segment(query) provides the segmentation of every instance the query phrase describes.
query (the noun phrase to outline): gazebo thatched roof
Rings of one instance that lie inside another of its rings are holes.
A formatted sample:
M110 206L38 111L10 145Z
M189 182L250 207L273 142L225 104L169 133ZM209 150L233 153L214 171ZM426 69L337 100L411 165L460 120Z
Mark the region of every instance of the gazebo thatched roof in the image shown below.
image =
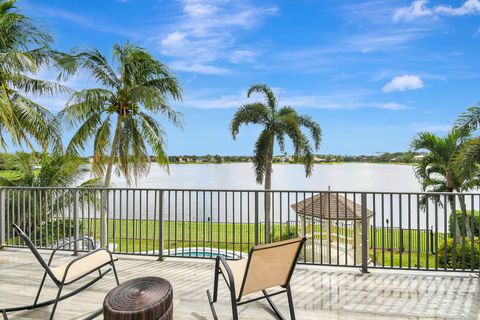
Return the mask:
M343 196L334 192L323 192L294 204L290 206L297 214L306 216L307 218L313 216L315 218L320 218L330 220L337 220L341 221L350 220L361 220L361 205L351 200L347 199ZM367 209L367 217L371 217L374 214L371 210Z

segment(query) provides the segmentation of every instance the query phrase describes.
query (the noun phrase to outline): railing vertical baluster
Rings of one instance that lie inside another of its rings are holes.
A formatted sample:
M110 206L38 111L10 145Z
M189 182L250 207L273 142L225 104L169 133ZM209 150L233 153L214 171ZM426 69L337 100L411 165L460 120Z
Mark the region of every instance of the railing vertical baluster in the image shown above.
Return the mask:
M146 254L148 254L149 250L149 226L150 228L149 219L149 211L150 213L149 206L149 195L150 191L146 189L146 193L145 198L146 196L145 205L145 212L146 210L145 219L145 242L146 250L145 248ZM154 241L153 244L153 253L151 254L154 254Z
M172 191L168 190L167 208L167 213L168 217L167 221L168 225L167 230L167 240L168 252L168 256L170 256L171 252L171 248L170 250L171 244L171 224L172 226L171 217L171 192Z
M438 200L435 196L435 202L434 200L435 206L435 247L434 251L435 255L435 270L438 270L438 244L439 240L438 223Z
M258 191L255 192L255 197L254 202L255 200L254 215L254 221L255 245L258 245L259 243L259 214L258 209L259 211L259 205L258 201L259 201L258 195Z
M420 269L420 262L421 242L421 235L420 216L420 199L418 193L417 195L417 251L416 249L417 257L417 264L416 262L417 269Z
M178 239L177 235L178 231L178 204L177 191L175 191L174 194L174 227L174 236L175 242L174 240L175 252L175 256L179 255L178 254L178 242L177 244Z
M34 216L34 244L37 245L37 234L36 230L37 222L37 190L34 190L33 208ZM3 205L5 206L5 196L3 196L3 200L4 201L0 200ZM5 207L3 208L5 209Z
M455 272L457 265L457 253L456 249L457 243L457 239L458 233L457 235L458 222L456 210L456 205L455 196L452 196L453 200L451 200L452 206L451 211L451 215L453 222L453 248L452 246L453 251L453 255L452 259L453 265L453 269Z
M384 209L385 203L384 198L384 193L381 193L381 208L382 228L381 226L382 234L382 264L384 268L385 266L385 207Z
M1 188L0 189L0 248L3 248L6 244L6 222L5 193L5 189Z
M78 191L75 189L73 189L73 216L75 232L74 235L74 239L78 239L80 238L79 231L79 227L78 208L78 204L79 200L78 195ZM78 255L78 243L74 241L74 251L73 255L75 256Z
M337 260L336 264L337 266L340 265L340 257L339 250L340 252L340 247L339 240L340 242L339 227L339 214L340 216L339 209L339 204L337 200L336 207L336 252ZM336 194L336 198L338 199L339 195L338 191Z
M138 232L139 236L138 235L139 243L139 254L141 254L143 250L142 241L143 236L142 233L142 226L143 222L142 218L143 214L143 209L142 202L143 204L142 197L142 190L139 190L139 220L139 228Z
M122 219L123 221L122 212L123 202L122 200L123 190L120 190L119 193L119 233L119 251L122 252L123 236Z
M164 229L164 219L163 210L164 192L162 189L160 192L159 207L158 205L159 211L159 226L160 224L159 231L159 255L158 260L163 261L164 259L163 255L164 249L164 234L165 236Z
M181 194L182 208L181 207L182 213L182 222L181 220L182 228L181 226L182 233L181 237L182 247L182 256L186 255L185 254L185 194L183 190L182 190Z
M412 247L411 228L411 194L408 194L408 249L409 247L408 254L408 269L412 268L411 267L411 257Z
M303 230L304 234L307 234L306 225L307 214L306 205L306 194L307 193L303 192ZM303 246L303 251L304 261L302 262L306 263L307 261L307 255L306 246ZM314 234L312 237L312 249L313 247L313 243L315 240ZM313 258L313 253L312 256ZM312 204L313 206L313 203ZM322 240L322 237L321 238Z
M242 190L239 194L240 200L240 222L240 251L239 249L240 254L240 258L244 257L243 256L243 223L244 225L243 216L243 194Z
M117 190L113 190L113 196L112 202L113 206L112 215L113 215L112 228L113 246L112 251L115 252L117 251L117 235L116 231L117 227L117 215L116 217L117 205L116 198ZM83 210L83 206L82 204L82 208Z
M445 194L444 196L444 202L443 200L444 206L444 240L443 238L444 246L443 258L445 262L449 261L448 260L447 251L447 245L448 231L447 227L448 223L448 209L447 198ZM448 269L447 268L447 264L448 263L444 263L444 270Z
M402 208L402 195L400 194L398 194L399 200L398 198L399 212L399 260L400 268L403 268L403 261L402 261L404 249L403 240L403 235L402 216L403 215Z
M362 265L361 272L364 273L368 273L368 227L367 204L367 195L364 191L361 195L361 208L362 230L362 239L361 237L362 245Z
M471 211L470 220L468 223L470 227L470 244L471 250L470 254L471 256L470 267L470 271L474 271L474 258L475 254L474 250L475 246L474 236L475 232L475 223L474 218L475 214L474 205L474 196L472 195L470 196L471 204Z
M250 216L250 192L247 192L247 224L248 228L247 232L248 240L248 250L250 250L251 244L251 233Z
M429 268L429 258L430 244L431 246L429 239L429 214L430 216L429 207L429 197L427 194L425 204L426 229L425 242L426 266L427 271Z

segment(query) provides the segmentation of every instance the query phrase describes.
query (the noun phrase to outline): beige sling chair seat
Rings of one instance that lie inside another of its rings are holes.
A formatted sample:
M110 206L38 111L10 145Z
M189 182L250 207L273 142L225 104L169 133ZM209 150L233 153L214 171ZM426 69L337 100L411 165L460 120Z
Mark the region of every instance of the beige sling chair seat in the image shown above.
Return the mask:
M290 286L290 280L294 270L300 253L306 238L304 237L300 237L292 239L281 241L269 244L257 245L250 250L248 260L240 260L228 261L221 255L217 256L215 266L213 300L209 290L207 290L207 294L214 319L218 319L214 306L217 301L218 287L218 278L221 273L230 291L233 319L238 320L238 306L244 304L262 299L266 299L275 313L280 319L284 319L278 309L270 298L279 294L286 293L288 300L291 319L295 319L295 315L292 296ZM262 296L243 301L241 300L244 296L262 291ZM273 293L269 293L265 290L280 286L283 290L277 291Z
M8 320L7 313L11 312L34 309L54 304L49 319L53 319L58 302L72 296L89 287L102 278L107 273L112 270L115 276L116 284L119 285L119 282L114 263L115 260L110 251L106 249L97 249L90 251L75 258L67 263L56 266L51 266L55 254L58 250L79 242L89 241L92 248L96 247L90 238L85 237L61 244L54 249L51 254L48 263L44 260L29 237L16 225L12 223L12 227L28 247L45 271L35 299L32 305L14 307L10 308L0 308L4 318ZM47 274L58 288L56 298L42 302L38 302ZM67 294L61 295L63 287L77 281L94 272L98 272L98 276L76 289ZM104 271L100 270L107 265L112 267ZM90 318L94 318L100 311L96 311Z

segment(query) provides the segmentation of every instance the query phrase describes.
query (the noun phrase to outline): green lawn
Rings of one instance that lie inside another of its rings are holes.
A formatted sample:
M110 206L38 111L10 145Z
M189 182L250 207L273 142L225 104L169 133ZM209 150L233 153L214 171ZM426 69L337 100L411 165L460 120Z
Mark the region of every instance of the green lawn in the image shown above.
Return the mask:
M247 253L255 243L264 243L265 225L260 223L258 230L258 236L256 240L255 224L239 223L193 222L179 220L178 222L172 221L164 221L164 250L172 249L171 255L175 253L175 248L179 249L193 247L202 247L211 248L212 252L223 249ZM370 258L378 265L383 265L387 267L434 268L436 264L435 257L431 252L427 253L426 248L432 249L430 238L425 230L410 230L410 238L407 230L375 229L370 229ZM110 220L108 222L108 242L115 245L115 251L121 253L158 253L160 248L160 221L132 220ZM290 232L286 223L282 224L277 223L273 225L271 239L276 241L289 238L295 235L296 227L295 223L291 223ZM82 219L80 234L100 238L100 219ZM45 246L45 239L50 239L49 243L55 243L57 238L62 238L62 226L49 226L44 231L42 244L36 244ZM345 235L352 239L355 231L353 228L331 227L332 242L336 243L337 237L342 244ZM326 229L321 236L320 225L315 225L316 239L327 239ZM438 247L443 243L444 234L438 234ZM10 239L14 243L18 243L18 239ZM400 244L402 239L404 244L402 250ZM311 228L307 228L307 233L311 233ZM353 244L353 240L349 239L349 244ZM66 236L71 236L67 229ZM298 225L300 234L302 226ZM419 247L421 252L416 252Z
M254 224L200 222L164 221L164 250L171 249L174 255L175 248L179 249L191 247L204 247L211 248L213 252L220 249L248 252L249 248L255 244L255 233ZM430 240L427 240L427 232L423 230L410 230L411 243L410 256L408 252L408 231L403 230L404 251L400 255L400 230L383 229L384 241L381 237L383 231L377 227L376 233L372 227L370 233L370 258L378 264L396 267L413 267L430 268L435 267L435 255L427 254L424 249ZM109 220L108 225L109 243L115 243L117 252L125 253L158 252L159 248L159 235L160 225L159 221L131 220L127 221ZM94 235L98 238L100 234L100 221L96 219L85 219L80 233ZM286 224L275 224L272 233L275 240L288 237ZM354 229L331 228L332 239L336 242L337 230L340 237L346 235L353 237ZM258 233L258 243L263 243L264 225L260 224ZM439 246L443 241L443 234L439 234ZM373 247L374 235L377 244L375 251ZM420 254L416 253L419 244L422 249ZM315 226L316 233L320 233L320 226ZM385 251L378 249L382 247L382 241L384 242ZM394 244L394 249L390 251L390 244ZM291 227L295 230L295 223Z

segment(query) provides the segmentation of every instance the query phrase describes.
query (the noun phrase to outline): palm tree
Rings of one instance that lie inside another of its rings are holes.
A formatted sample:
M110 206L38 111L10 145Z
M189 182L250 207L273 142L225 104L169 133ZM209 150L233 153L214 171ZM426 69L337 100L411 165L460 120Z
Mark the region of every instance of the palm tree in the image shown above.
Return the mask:
M321 131L320 127L311 117L298 114L294 108L290 106L278 107L277 99L272 91L268 86L261 84L257 84L250 87L247 93L248 98L254 93L262 93L265 97L265 102L256 102L243 105L239 109L235 114L230 125L230 130L234 140L239 133L239 130L242 125L255 124L259 124L264 127L258 138L255 145L253 162L257 183L261 184L265 181L264 187L266 191L271 189L272 164L275 141L277 141L281 152L285 152L285 140L287 136L293 142L294 152L294 159L299 162L304 163L306 177L310 176L313 168L313 148L308 138L302 131L302 126L310 131L313 142L313 146L315 150L319 150L321 139ZM266 242L269 238L271 196L270 192L265 192L265 208Z
M59 54L54 52L50 48L53 39L46 33L37 27L31 19L21 14L15 6L15 0L0 1L0 132L0 147L5 149L9 140L15 145L26 144L32 148L31 137L45 149L50 143L54 142L58 145L60 140L57 128L52 122L54 118L48 110L28 98L25 94L43 95L68 91L69 89L57 83L36 79L29 76L36 74L41 67L51 65Z
M411 146L416 151L426 150L428 152L420 162L415 165L415 173L422 186L423 190L429 192L461 192L466 191L474 187L478 182L477 176L479 170L459 170L456 165L455 161L463 147L468 140L468 133L464 130L452 129L444 138L430 132L422 132L412 141ZM455 196L453 195L448 197L452 214L455 214ZM459 200L462 212L466 214L466 206L464 196L459 196ZM439 202L441 201L440 197L434 197L433 200ZM456 222L456 234L459 236L458 224ZM426 197L423 201L425 205L427 201Z
M17 189L6 192L7 207L6 211L9 215L9 221L14 221L30 234L37 233L36 240L40 239L38 233L43 233L44 245L55 238L52 232L48 238L46 229L57 230L59 236L66 236L72 233L75 223L65 214L74 204L74 195L68 188L73 186L81 180L82 174L79 168L80 162L62 155L49 155L43 154L40 164L40 169L35 169L32 164L34 156L26 153L17 153L9 160L12 164L12 168L18 172L17 176L13 178L0 177L0 186L19 187L32 187L36 190ZM98 179L90 179L78 185L78 187L92 187L100 185ZM77 198L79 201L78 205L94 199L94 195L86 197L86 192L82 191ZM40 221L50 221L50 223L40 223ZM33 221L38 221L37 225Z
M168 97L181 101L181 90L177 80L166 66L159 62L144 49L128 43L122 46L116 43L113 47L113 61L111 65L107 62L107 58L96 49L75 54L63 62L69 74L80 68L88 69L101 86L97 88L81 90L73 95L59 116L66 119L67 125L79 126L67 147L67 154L78 156L85 148L87 140L94 139L94 149L93 171L96 176L104 178L104 187L110 187L113 168L116 164L117 173L123 175L129 184L135 179L148 173L151 162L148 146L152 150L159 164L168 168L168 158L165 151L165 131L152 115L164 115L172 124L182 127L181 115L168 104ZM102 228L106 229L106 212L102 209ZM102 232L102 246L106 246L106 233ZM112 65L117 66L116 70Z
M463 170L475 171L478 170L478 165L480 162L480 137L476 136L468 140L463 146L458 155L456 159L456 165L458 169ZM462 113L458 119L456 123L455 127L461 130L465 130L471 134L478 133L480 126L480 103L478 105L467 109L467 112Z

